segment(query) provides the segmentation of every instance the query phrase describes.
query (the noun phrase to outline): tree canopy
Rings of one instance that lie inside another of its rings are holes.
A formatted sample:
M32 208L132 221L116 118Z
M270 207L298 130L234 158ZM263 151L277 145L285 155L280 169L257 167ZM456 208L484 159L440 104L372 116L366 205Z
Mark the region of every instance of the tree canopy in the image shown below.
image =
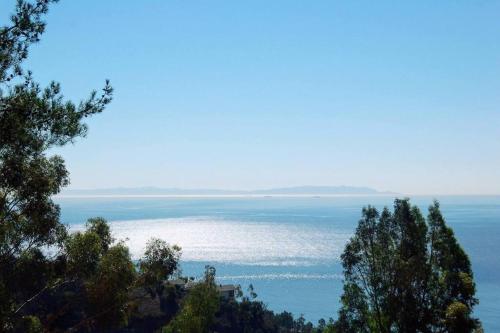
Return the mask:
M215 319L215 315L219 308L219 295L216 288L215 279L215 268L207 266L205 272L203 280L192 288L187 296L184 300L181 310L173 320L162 331L166 333L180 333L184 332L201 333L208 333Z
M470 261L454 236L453 232L446 224L436 200L430 207L427 219L423 217L419 209L411 204L408 199L396 199L393 212L386 208L380 213L376 208L369 206L363 209L361 219L354 235L349 241L341 258L344 270L344 290L338 324L339 332L469 332L480 328L480 322L471 316L473 308L478 302L475 296L475 287Z
M60 210L51 198L69 183L69 174L61 156L47 153L50 149L71 143L87 134L85 119L103 111L112 100L112 89L107 80L100 93L92 91L87 99L76 103L64 98L59 83L53 82L43 88L35 81L31 72L23 69L23 62L28 56L30 47L38 41L45 29L43 18L55 0L18 0L9 25L0 27L0 331L82 330L107 329L125 324L129 302L129 291L146 280L166 278L176 269L178 258L173 250L165 244L157 242L150 246L138 272L131 260L128 249L124 244L113 239L109 226L103 218L92 218L87 221L86 230L70 234L60 220Z
M50 198L70 182L62 157L47 154L48 149L71 142L87 133L84 119L102 111L111 100L112 94L111 87L107 81L100 95L94 90L86 100L76 103L64 99L60 85L54 81L44 88L34 81L32 73L23 69L23 62L28 56L30 46L38 41L45 28L43 15L47 13L50 4L57 1L47 0L28 1L18 0L10 25L0 27L0 294L2 300L0 306L0 329L5 330L11 329L24 304L37 294L60 279L60 261L50 257L41 249L49 247L62 249L67 234L66 229L59 220L59 208Z

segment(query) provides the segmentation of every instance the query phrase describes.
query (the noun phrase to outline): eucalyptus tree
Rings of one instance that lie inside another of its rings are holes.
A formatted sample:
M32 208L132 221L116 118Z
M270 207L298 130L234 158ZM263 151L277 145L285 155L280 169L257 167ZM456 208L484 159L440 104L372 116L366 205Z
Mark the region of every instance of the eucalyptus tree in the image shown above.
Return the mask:
M344 292L341 298L342 305L337 324L338 330L342 332L472 332L480 329L480 321L472 316L473 307L479 302L475 296L475 286L470 262L466 254L457 241L451 228L446 225L437 201L430 206L427 220L423 217L419 209L411 204L408 199L402 200L396 199L393 212L386 208L380 213L376 208L369 206L363 209L362 216L355 233L346 246L341 258L344 270Z
M215 268L206 265L205 270L204 278L190 289L188 294L182 302L182 308L170 323L162 329L162 332L169 333L181 333L185 332L196 333L207 333L212 331L211 327L215 320L216 314L220 306L220 299L215 280Z

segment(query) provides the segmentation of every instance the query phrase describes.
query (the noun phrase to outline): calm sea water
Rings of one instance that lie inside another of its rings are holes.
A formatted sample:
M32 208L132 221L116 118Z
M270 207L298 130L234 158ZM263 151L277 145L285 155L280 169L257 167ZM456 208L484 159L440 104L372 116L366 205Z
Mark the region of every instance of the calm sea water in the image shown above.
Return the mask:
M377 207L392 206L392 197L340 197L290 198L265 197L261 198L56 198L61 207L62 220L75 230L80 229L87 218L100 215L111 221L114 236L118 239L126 239L134 257L139 258L149 237L158 237L183 248L182 267L184 274L190 276L200 276L206 264L215 265L219 282L240 284L245 289L250 283L254 286L259 298L275 311L287 310L314 322L321 318L336 317L342 286L342 272L339 259L346 241L354 231L363 206L370 204ZM500 332L500 197L486 196L438 197L448 224L453 228L458 239L470 256L475 274L480 303L475 312L482 321L487 332ZM425 212L433 199L429 197L416 197L411 200Z

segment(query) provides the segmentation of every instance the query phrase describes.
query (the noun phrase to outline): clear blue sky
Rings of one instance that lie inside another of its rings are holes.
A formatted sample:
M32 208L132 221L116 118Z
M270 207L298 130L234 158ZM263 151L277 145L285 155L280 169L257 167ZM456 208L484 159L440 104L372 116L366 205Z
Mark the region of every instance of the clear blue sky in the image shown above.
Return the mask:
M470 0L436 1L217 1L81 1L63 0L52 8L47 20L48 26L41 43L32 48L28 66L40 82L60 81L67 97L79 100L109 77L115 89L115 99L108 109L88 122L90 129L87 138L59 151L65 158L72 177L72 188L96 188L122 186L247 189L300 185L357 185L412 194L500 193L500 1ZM10 0L0 3L1 19L3 23L14 2Z

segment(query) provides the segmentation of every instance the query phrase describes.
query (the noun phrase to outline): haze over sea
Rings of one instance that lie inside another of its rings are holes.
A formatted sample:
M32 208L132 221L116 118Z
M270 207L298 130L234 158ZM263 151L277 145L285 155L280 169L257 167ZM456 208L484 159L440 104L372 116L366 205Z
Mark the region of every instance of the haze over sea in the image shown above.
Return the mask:
M100 216L110 220L115 239L126 239L134 258L138 258L143 251L146 241L151 237L158 237L183 248L182 263L183 274L200 277L206 264L215 265L219 282L241 284L244 291L249 284L253 284L260 300L264 301L270 309L277 311L287 310L297 315L303 314L307 320L315 322L321 318L336 317L342 286L342 270L339 259L346 241L354 232L363 206L370 204L379 208L392 205L393 196L282 197L269 196L257 197L56 197L61 207L62 221L75 230L82 229L86 218ZM500 331L500 303L500 258L500 196L438 196L447 223L453 228L458 239L471 258L480 302L475 312L482 321L486 332ZM426 215L428 206L432 201L432 197L418 196L412 198L412 203L417 204Z

